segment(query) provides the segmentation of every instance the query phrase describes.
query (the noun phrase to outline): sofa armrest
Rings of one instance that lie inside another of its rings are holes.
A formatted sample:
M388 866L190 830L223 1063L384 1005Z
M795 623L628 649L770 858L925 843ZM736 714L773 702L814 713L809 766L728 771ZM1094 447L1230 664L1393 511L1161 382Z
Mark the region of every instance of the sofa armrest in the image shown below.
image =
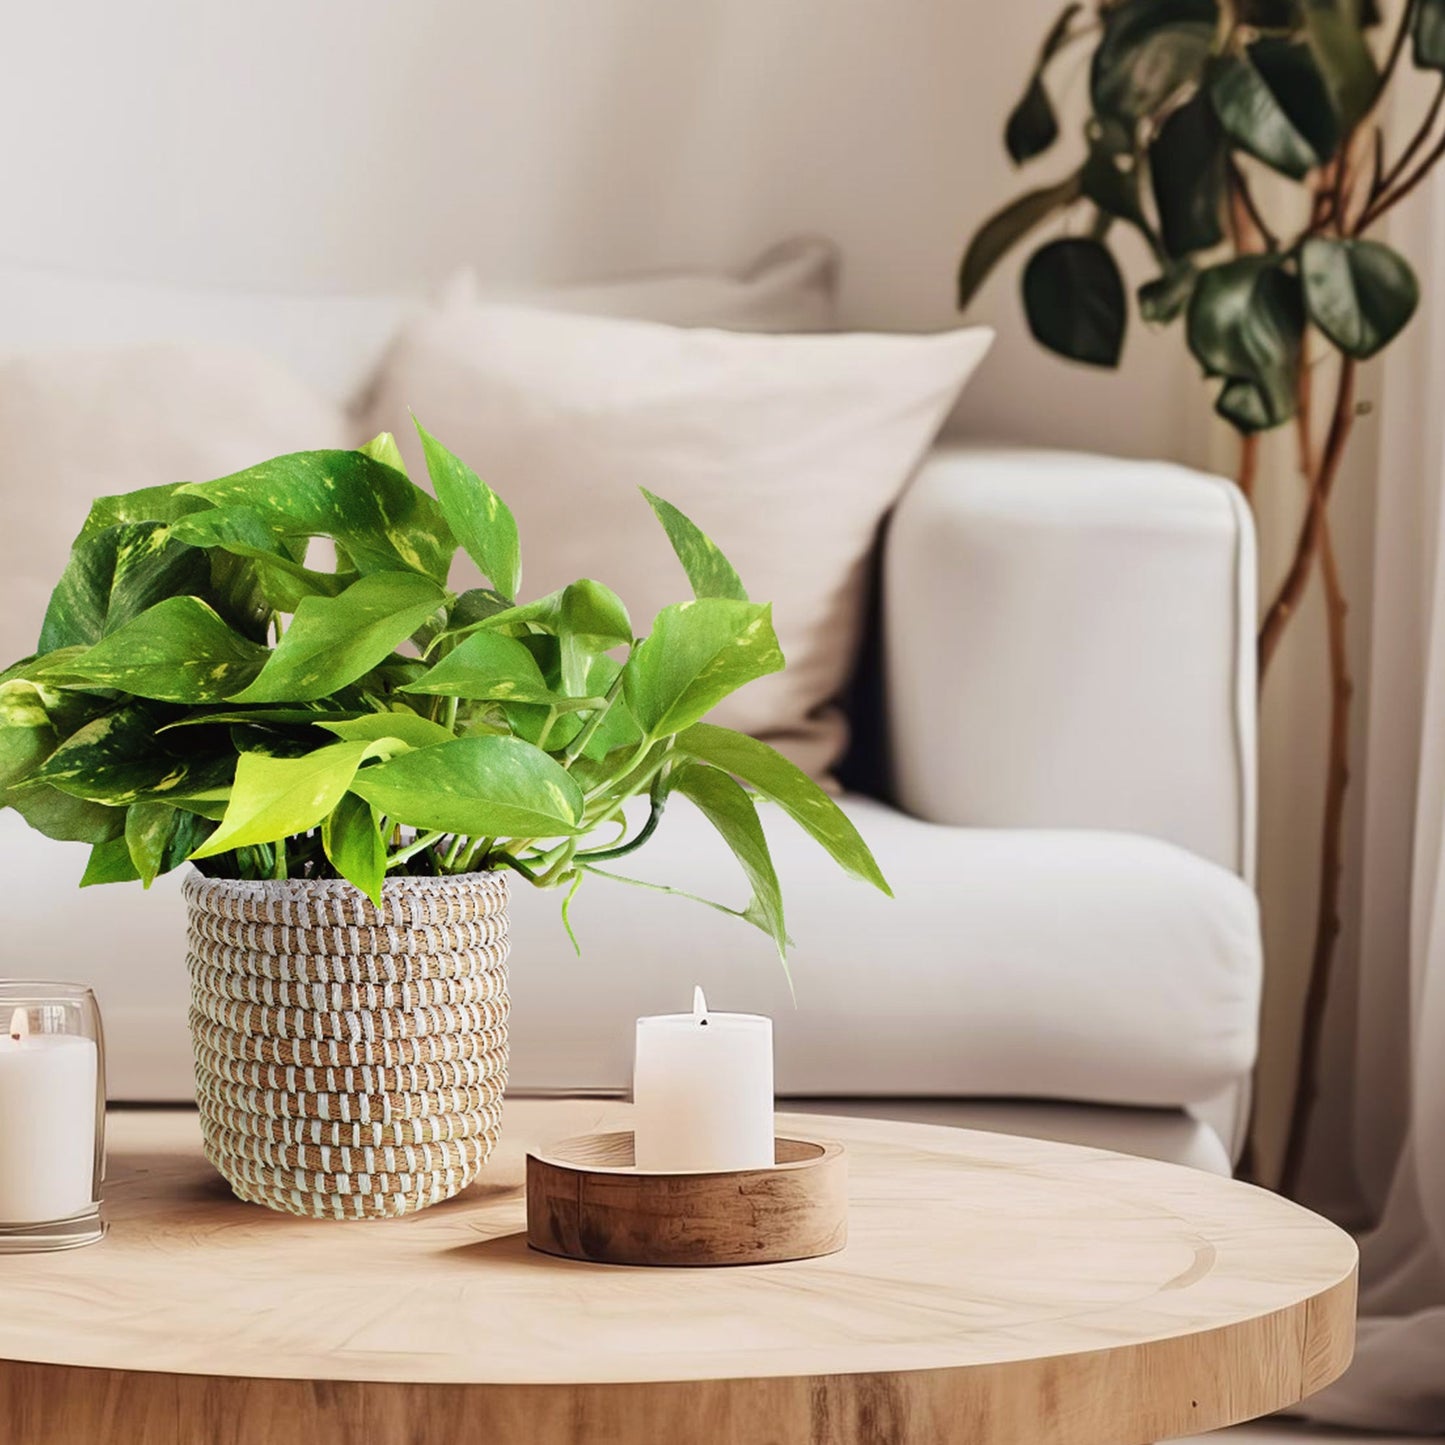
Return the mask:
M1255 819L1255 561L1252 522L1242 497L1230 483L1173 465L1043 451L956 447L938 450L928 459L896 510L884 552L883 612L886 697L894 788L903 808L930 821L969 826L1118 829L1169 840L1253 880Z

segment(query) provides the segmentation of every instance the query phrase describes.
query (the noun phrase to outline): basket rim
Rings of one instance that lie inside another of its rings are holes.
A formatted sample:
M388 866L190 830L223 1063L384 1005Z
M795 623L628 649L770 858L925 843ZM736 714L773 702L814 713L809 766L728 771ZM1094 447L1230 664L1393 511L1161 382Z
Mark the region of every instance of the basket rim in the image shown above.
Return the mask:
M209 877L192 865L184 879L183 890L188 896L207 888L241 899L294 900L343 898L371 902L357 886L346 879L278 879L244 880ZM382 883L383 899L398 892L447 894L466 889L480 888L507 896L509 889L507 870L482 870L461 874L388 876Z

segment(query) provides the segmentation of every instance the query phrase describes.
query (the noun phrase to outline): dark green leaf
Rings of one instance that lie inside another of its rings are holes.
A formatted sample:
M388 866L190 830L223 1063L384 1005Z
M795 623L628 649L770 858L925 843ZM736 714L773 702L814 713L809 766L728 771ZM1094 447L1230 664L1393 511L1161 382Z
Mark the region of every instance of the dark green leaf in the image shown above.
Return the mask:
M1095 112L1131 124L1153 113L1178 92L1200 80L1218 29L1218 9L1215 0L1121 0L1104 13L1104 35L1094 55L1091 71L1091 93Z
M193 596L175 596L156 604L112 633L67 666L67 675L81 682L122 690L138 697L193 704L224 702L256 678L269 655L267 649L236 634L206 603Z
M94 719L61 743L31 775L29 785L40 781L76 797L117 807L161 795L202 791L229 783L233 764L229 751L222 753L196 743L193 734L162 735L157 731L163 715L144 703L130 703Z
M494 588L506 598L515 598L522 577L517 525L512 513L488 485L415 421L416 428L422 443L426 462L441 508L454 535Z
M1150 147L1150 175L1164 248L1172 258L1215 247L1223 238L1227 150L1218 120L1206 93L1202 91L1167 116Z
M781 957L785 957L788 943L780 885L753 798L729 776L715 768L694 763L677 768L668 779L668 788L687 797L702 811L728 845L746 875L753 894L747 913L772 937Z
M771 607L711 597L664 608L655 619L652 633L640 643L623 670L626 702L646 736L657 739L697 722L725 696L751 680L782 669L784 662L771 621Z
M1058 138L1058 123L1043 83L1043 75L1048 64L1069 38L1073 19L1084 8L1080 3L1067 4L1046 35L1022 97L1009 116L1005 131L1006 149L1015 163L1021 163L1043 152Z
M203 591L210 578L210 565L204 553L171 540L166 525L154 522L116 524L78 539L62 576L51 597L40 636L39 651L46 652L73 645L97 642L158 602L181 593Z
M1339 109L1325 77L1320 69L1314 53L1308 45L1278 37L1266 36L1249 46L1249 59L1265 82L1294 127L1322 162L1333 157L1342 139Z
M1318 68L1333 98L1344 134L1350 132L1372 107L1379 87L1379 73L1357 15L1355 0L1301 0L1306 36Z
M338 872L372 900L377 907L381 907L381 893L386 871L386 847L379 830L376 812L369 803L348 792L322 822L322 838L324 851Z
M1041 79L1036 75L1029 83L1023 95L1008 116L1005 127L1005 144L1008 154L1017 165L1047 151L1058 137L1059 127L1050 99Z
M1299 281L1281 265L1278 257L1245 256L1201 272L1190 300L1187 323L1189 347L1208 374L1250 384L1248 388L1226 386L1221 396L1221 413L1241 428L1252 431L1281 424L1294 414L1304 311Z
M697 597L723 597L745 602L749 600L738 574L714 542L675 506L643 488L643 494L663 527Z
M1123 281L1113 256L1101 242L1090 238L1066 238L1046 244L1030 259L1023 276L1024 305L1031 332L1042 345L1069 359L1100 366L1117 366L1125 333L1127 306Z
M393 820L417 828L491 838L555 838L577 833L584 801L577 783L554 759L522 740L508 737L463 737L437 746L409 752L358 772L351 789Z
M1195 266L1187 260L1172 261L1160 276L1140 287L1137 296L1141 317L1148 323L1156 325L1167 324L1177 318L1188 304L1197 276Z
M172 483L140 489L128 493L97 498L93 503L78 539L84 539L118 524L145 522L171 523L179 518L205 509L210 503L182 492L183 483Z
M362 576L337 598L311 597L302 601L288 628L252 683L230 695L230 701L249 703L310 701L322 698L359 679L383 661L447 600L444 590L427 578L411 572L383 572Z
M1415 65L1423 69L1445 71L1445 0L1416 0L1412 26L1412 52Z
M436 501L393 468L360 452L316 451L278 457L241 472L209 482L187 484L183 492L219 506L239 505L259 512L274 529L287 536L327 536L336 540L363 571L411 569L444 584L456 545Z
M1300 266L1306 307L1312 320L1341 351L1360 360L1370 358L1398 335L1415 311L1419 297L1418 283L1406 260L1384 244L1366 240L1340 240L1318 237L1307 240L1301 249Z
M676 749L742 779L769 800L781 807L849 873L892 897L890 889L875 859L850 819L837 804L813 779L767 744L746 735L710 724L697 724L678 735Z
M1156 243L1152 228L1141 203L1141 169L1131 133L1116 122L1100 123L1090 138L1088 154L1081 174L1083 194L1107 216L1128 222L1140 230L1153 247Z
M334 809L351 784L361 762L378 745L364 740L334 743L298 758L269 756L255 751L240 754L226 814L215 832L190 856L200 859L246 846L277 841L317 826Z
M1312 80L1316 88L1314 103L1322 108L1322 114L1311 114L1307 122L1318 138L1328 135L1333 145L1338 139L1333 104L1305 47L1274 41L1260 41L1243 54L1226 57L1217 65L1208 91L1222 127L1237 146L1279 172L1298 181L1328 158L1299 126L1275 88L1277 83L1289 87L1286 92L1294 104L1302 103L1302 87Z
M1011 202L982 225L973 237L962 260L958 281L958 308L966 308L1001 258L1027 234L1051 215L1076 201L1081 195L1081 175L1074 175L1054 184L1028 192Z

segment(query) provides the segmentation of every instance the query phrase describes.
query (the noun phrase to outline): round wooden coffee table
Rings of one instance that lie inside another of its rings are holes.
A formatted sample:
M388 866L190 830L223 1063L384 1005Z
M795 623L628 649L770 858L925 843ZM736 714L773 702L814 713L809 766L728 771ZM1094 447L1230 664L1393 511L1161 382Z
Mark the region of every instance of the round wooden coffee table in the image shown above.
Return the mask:
M783 1118L783 1129L841 1140L850 1163L850 1241L842 1253L811 1261L734 1269L666 1270L580 1264L527 1250L523 1234L523 1150L578 1133L627 1127L627 1105L588 1101L509 1102L503 1144L480 1184L458 1199L406 1220L340 1224L297 1220L235 1201L204 1161L192 1112L112 1113L107 1240L70 1253L0 1259L0 1416L14 1441L163 1445L362 1442L551 1445L555 1442L967 1442L971 1445L1132 1445L1231 1424L1300 1400L1341 1373L1352 1351L1356 1253L1348 1237L1326 1222L1267 1193L1184 1168L1021 1138L860 1119Z

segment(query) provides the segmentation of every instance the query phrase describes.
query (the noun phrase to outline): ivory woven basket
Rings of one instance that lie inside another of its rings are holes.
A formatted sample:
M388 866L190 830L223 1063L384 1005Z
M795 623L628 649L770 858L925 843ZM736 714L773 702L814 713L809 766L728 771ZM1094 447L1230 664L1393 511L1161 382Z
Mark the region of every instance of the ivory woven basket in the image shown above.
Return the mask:
M296 1215L353 1219L402 1215L449 1198L474 1180L498 1139L507 1069L508 882L502 874L387 879L380 910L346 882L294 880L247 882L210 879L193 872L185 882L195 1077L206 1155L241 1198Z

